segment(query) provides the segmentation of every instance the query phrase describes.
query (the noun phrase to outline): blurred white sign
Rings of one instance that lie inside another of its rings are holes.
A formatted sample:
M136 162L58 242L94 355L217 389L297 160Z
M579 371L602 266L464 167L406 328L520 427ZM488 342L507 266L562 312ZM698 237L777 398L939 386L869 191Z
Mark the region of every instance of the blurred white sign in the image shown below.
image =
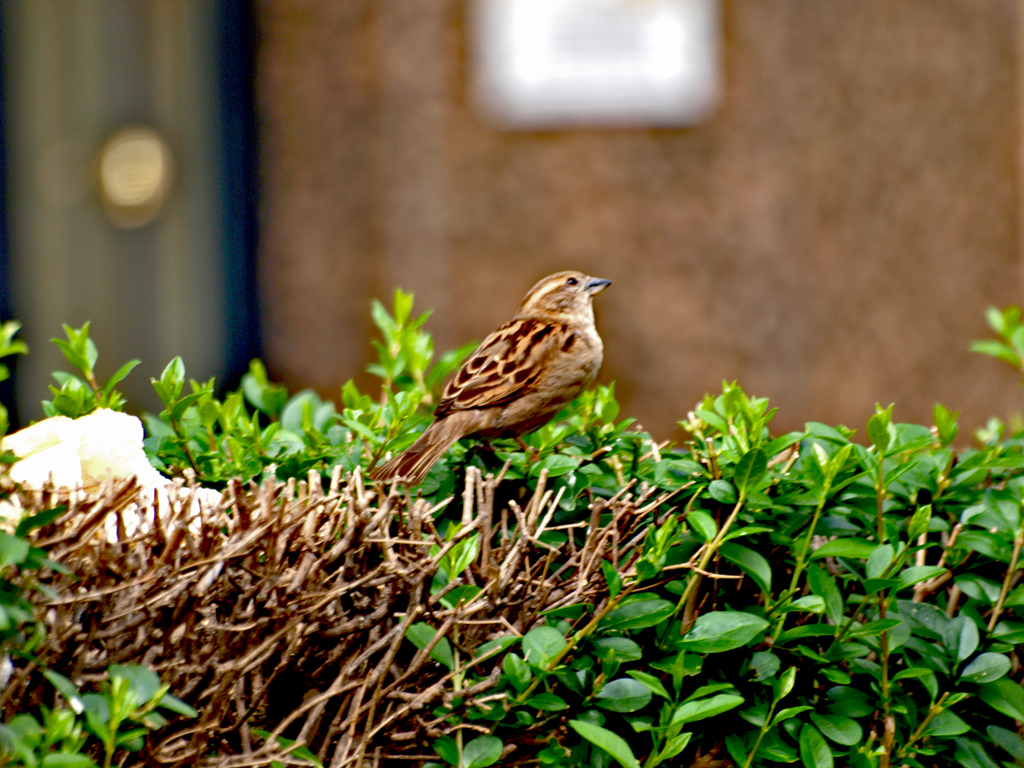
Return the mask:
M493 116L509 126L545 128L566 125L686 125L702 119L715 105L719 88L719 0L476 0L475 90L478 101Z

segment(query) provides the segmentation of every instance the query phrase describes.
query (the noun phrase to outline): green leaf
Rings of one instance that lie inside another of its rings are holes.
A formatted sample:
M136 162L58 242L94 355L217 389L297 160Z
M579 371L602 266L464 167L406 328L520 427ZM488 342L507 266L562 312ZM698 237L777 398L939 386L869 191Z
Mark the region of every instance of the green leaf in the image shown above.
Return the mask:
M507 635L486 642L480 645L476 650L473 657L475 661L479 660L504 650L520 639L513 635Z
M91 768L97 764L88 755L77 753L72 753L58 752L48 754L44 756L41 762L41 768Z
M878 548L879 544L855 537L845 537L828 542L813 552L811 560L820 559L826 557L846 557L858 559L867 559Z
M513 653L508 653L504 658L502 662L502 669L505 674L513 684L517 690L521 691L525 689L532 678L532 673L528 664L517 654Z
M648 688L653 692L667 699L671 698L664 686L658 678L648 673L636 670L630 670L626 673Z
M837 627L824 623L816 623L797 626L790 630L783 632L778 641L780 644L788 642L792 640L810 637L834 637L837 631Z
M150 669L141 665L128 665L112 664L108 670L112 681L122 678L128 680L130 688L135 692L139 706L151 701L160 688L160 680L158 675Z
M792 690L794 686L797 671L796 667L789 667L780 677L777 682L773 683L773 690L774 694L773 701L776 704L789 694Z
M60 505L23 518L18 525L14 535L19 538L24 537L33 530L46 525L56 519L66 511L67 507L63 505Z
M768 457L774 456L789 447L802 440L808 434L805 432L791 432L775 438L769 441L764 447L764 451Z
M733 761L736 766L742 766L746 765L747 757L746 746L742 737L735 733L730 733L725 736L724 740L728 752Z
M600 654L606 653L609 651L614 651L617 659L624 662L637 661L642 658L642 652L640 646L635 641L622 637L607 637L594 640L593 644Z
M990 758L983 746L975 741L960 737L955 739L956 749L953 756L954 764L966 768L1001 768L998 764Z
M825 600L825 609L828 619L835 624L840 624L843 617L843 599L833 576L822 566L812 566L808 566L807 573L808 583L812 592Z
M500 758L504 747L502 740L492 735L482 735L466 743L463 752L463 759L465 768L482 768L495 764Z
M44 677L53 685L76 714L81 714L84 709L84 702L80 695L75 685L67 678L52 670L44 669L43 672Z
M1010 549L1001 538L987 531L962 531L956 540L955 545L956 549L965 549L977 552L987 557L1006 562L1010 560Z
M279 749L285 750L289 750L289 756L299 758L306 761L316 768L324 768L324 764L313 755L306 746L295 746L295 740L281 736L275 739ZM253 728L253 733L260 737L265 741L270 738L270 732L261 728ZM283 765L277 761L273 761L273 765L278 766Z
M581 462L580 457L560 454L551 454L543 459L531 469L532 474L539 474L540 470L547 469L549 477L559 477L577 469Z
M580 720L571 720L568 724L584 739L607 752L624 768L639 768L639 764L626 741L614 733L602 727Z
M767 458L764 451L760 448L754 448L743 455L736 464L734 469L733 482L740 492L741 496L746 496L753 487L757 484L767 471Z
M668 739L667 743L657 757L658 763L662 763L667 761L676 756L684 750L689 743L693 735L691 732L686 732Z
M850 637L870 637L877 636L901 624L901 620L896 618L871 621L850 631Z
M653 599L627 603L612 611L600 622L600 629L605 632L650 627L659 624L674 613L675 605L665 600Z
M610 597L613 599L618 595L621 589L621 579L612 563L606 560L601 560L601 566L604 577L609 590Z
M891 564L894 556L894 547L890 544L885 544L876 547L867 560L865 568L865 572L868 579L873 579L882 577Z
M159 701L159 706L176 713L184 716L193 718L198 717L198 712L185 702L169 694L165 694Z
M769 622L761 618L747 613L735 611L716 611L701 615L690 630L677 644L679 648L700 653L715 653L731 650L745 645L763 633L769 627Z
M970 352L975 352L996 358L1005 361L1017 369L1022 368L1022 362L1015 352L1006 345L994 340L980 340L972 343L969 348Z
M861 727L855 720L835 714L822 714L812 713L809 718L823 735L833 742L846 746L850 746L860 743L863 738L863 731Z
M88 373L92 370L87 357L83 352L67 342L63 340L54 338L50 341L55 344L61 351L69 363L80 370L84 373Z
M111 738L110 728L99 715L92 711L86 711L86 727L103 742L109 742Z
M619 712L633 712L643 708L651 701L652 695L650 688L637 680L628 678L619 678L606 684L595 696L597 706L610 711Z
M989 652L981 654L969 663L961 674L960 680L964 682L981 684L990 683L1005 676L1011 668L1011 660L1003 654Z
M551 660L566 647L567 643L565 636L555 628L548 626L540 626L527 633L522 642L523 653L526 661L537 667L547 667Z
M804 724L800 731L799 742L800 758L805 768L832 768L834 762L832 753L821 733L812 724Z
M826 608L825 600L819 596L815 595L808 595L794 601L786 608L786 612L793 611L801 611L820 614L825 612Z
M713 684L701 686L687 696L685 700L687 702L693 701L722 691L729 691L735 693L735 687L730 683L713 683Z
M907 529L909 542L914 543L918 537L927 532L932 515L932 505L928 504L917 507L912 516Z
M924 733L931 736L955 736L963 734L970 730L970 726L952 712L948 710L944 710L934 717L928 724L925 729Z
M458 766L460 761L458 746L454 739L448 736L442 736L434 741L432 745L437 754L450 765L454 766Z
M951 411L942 405L937 403L933 411L933 419L939 439L940 445L944 447L948 446L956 438L958 431L957 420L961 411Z
M913 667L901 671L892 677L892 682L896 682L905 679L911 679L923 677L934 674L932 671L926 668L918 667Z
M568 704L560 697L552 693L542 692L533 696L524 702L524 705L530 708L546 711L559 711L568 708Z
M407 628L406 637L418 648L423 650L430 644L437 632L436 628L424 623L416 623ZM448 638L443 638L434 646L429 657L451 670L454 666L454 656Z
M774 715L771 722L772 725L776 725L784 721L803 713L814 709L814 707L805 705L802 705L783 709Z
M768 562L762 555L751 549L734 543L723 543L719 550L721 555L747 573L762 590L767 593L771 592L772 571Z
M1024 742L1018 734L1013 731L993 725L989 725L986 730L988 736L1014 758L1015 762L1019 765L1024 764Z
M756 675L755 680L766 680L772 677L777 673L781 666L781 662L777 656L768 652L760 651L754 653L751 657L749 667Z
M166 385L170 385L178 389L174 395L176 399L184 383L185 369L181 356L177 356L170 361L161 373L160 381Z
M109 396L115 385L121 381L137 366L142 362L137 359L133 359L126 363L114 373L108 382L103 391L105 395Z
M1005 317L1003 312L993 305L986 308L986 320L992 330L1002 336L1007 335L1006 323L1008 319L1012 319L1012 314L1008 313Z
M29 552L30 547L29 543L25 540L2 531L0 531L0 569L9 565L23 563Z
M944 642L951 658L958 662L962 662L971 656L977 648L980 639L978 629L974 622L967 615L960 615L950 621L944 632Z
M725 480L713 480L708 487L708 494L715 500L725 504L735 504L737 500L737 495L735 487L729 482Z
M686 519L694 530L706 541L710 541L714 539L718 532L718 527L711 515L701 510L692 509L687 514Z
M887 409L883 410L877 405L878 412L869 418L867 425L867 435L872 444L876 447L881 454L885 453L890 445L891 437L889 431L889 427L891 423L892 411L893 406L891 404Z
M923 581L927 580L945 573L948 569L937 566L911 566L900 572L899 578L905 588Z
M1013 680L1004 677L993 683L988 683L981 685L978 691L979 698L995 710L1015 720L1024 721L1024 688Z
M693 722L712 717L735 708L744 702L744 697L733 694L719 694L709 698L686 702L677 707L672 716L671 725L678 725Z

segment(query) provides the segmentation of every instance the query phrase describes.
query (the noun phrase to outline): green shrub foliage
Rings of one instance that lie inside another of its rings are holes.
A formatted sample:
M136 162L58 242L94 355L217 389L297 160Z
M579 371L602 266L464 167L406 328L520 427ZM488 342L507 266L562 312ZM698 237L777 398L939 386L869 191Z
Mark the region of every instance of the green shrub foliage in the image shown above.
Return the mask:
M432 713L441 723L467 725L433 742L440 761L457 767L497 764L506 745L533 746L542 764L556 766L679 765L704 754L744 767L799 762L806 766L962 765L985 768L1024 757L1018 722L1024 721L1019 644L1024 638L1024 587L1020 581L1022 467L1021 442L991 433L985 445L956 451L957 414L937 405L933 427L895 422L892 407L876 409L861 432L811 422L803 432L772 436L769 404L728 383L680 423L692 440L678 449L666 449L619 417L612 387L587 392L552 423L526 438L531 454L501 440L489 448L465 440L437 464L417 493L436 503L454 494L468 464L535 488L542 469L559 501L559 526L587 520L602 500L634 482L676 492L645 528L642 555L628 562L601 564L608 598L598 605L576 605L546 616L522 638L506 635L474 653L504 652L502 679L487 703L459 701L458 692L477 683L472 663L445 639L433 647L434 659L453 670L452 705ZM255 362L240 392L217 401L211 382L185 387L181 362L173 362L156 385L167 407L159 423L150 418L150 445L158 462L172 473L188 466L210 482L272 470L280 479L340 464L347 470L364 469L410 444L425 426L439 386L469 348L446 355L433 365L431 339L421 329L427 315L411 319L411 297L398 291L391 314L375 303L379 362L370 368L385 384L378 398L344 385L341 412L309 391L291 397ZM423 622L410 628L409 642L426 648L437 628ZM452 550L449 573L434 581L436 592L473 557ZM547 534L556 537L583 536L571 528ZM480 546L476 533L459 546Z
M687 450L666 452L633 468L647 481L679 492L647 530L642 555L629 564L604 564L608 601L560 610L520 639L507 638L502 702L434 711L491 728L491 755L524 728L546 744L538 757L546 765L685 765L703 753L746 767L799 762L806 766L1012 765L1024 748L1017 729L1024 718L1024 691L1019 683L1024 587L1020 582L1022 456L1019 441L1008 440L957 453L950 444L956 433L955 415L938 405L933 428L893 422L891 408L879 408L866 425L867 446L851 441L852 431L811 422L804 432L771 437L768 403L727 384L719 397L708 397L682 425L694 438ZM434 747L449 765L489 765L468 759L470 745L443 736ZM469 665L463 686L476 683Z
M612 386L588 391L551 423L527 437L528 453L511 442L462 442L438 463L415 493L434 504L459 493L469 465L506 478L501 488L535 489L542 474L558 503L548 542L582 546L587 522L607 523L602 499L646 486L671 494L632 535L641 543L616 562L604 560L590 573L606 585L601 601L564 607L539 618L522 636L498 633L481 647L465 647L427 620L410 625L406 638L449 672L446 704L430 712L437 764L473 768L530 759L547 766L642 766L732 763L744 767L797 763L811 768L961 765L976 768L1024 764L1024 704L1020 649L1024 636L1022 441L993 425L974 448L956 449L957 414L937 405L932 426L895 422L892 407L878 407L860 431L810 422L803 431L775 436L769 404L726 382L720 395L706 397L680 424L690 439L677 448L661 445L619 416ZM433 359L432 341L422 327L428 315L412 318L412 296L397 291L391 313L375 303L372 315L382 334L372 371L383 383L380 395L363 394L351 381L341 389L341 410L309 390L291 396L255 361L240 390L219 398L213 382L186 381L184 365L176 358L154 384L166 410L146 419L152 462L171 475L190 469L207 485L274 474L279 480L319 472L366 470L412 442L425 426L442 381L470 348ZM432 583L434 595L471 565L481 544L478 531L451 547ZM1002 342L978 350L1019 363L1018 314L997 313ZM487 688L479 662L501 654L500 679ZM460 522L437 503L438 529L454 540ZM471 599L484 585L446 591L444 604ZM87 378L84 385L95 399L101 389ZM486 696L462 696L467 689L486 689Z

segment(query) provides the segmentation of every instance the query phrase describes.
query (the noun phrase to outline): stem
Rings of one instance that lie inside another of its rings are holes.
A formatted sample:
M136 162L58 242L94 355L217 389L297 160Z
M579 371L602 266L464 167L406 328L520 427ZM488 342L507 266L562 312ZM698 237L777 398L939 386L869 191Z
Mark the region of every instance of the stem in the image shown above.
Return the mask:
M761 728L755 743L744 764L743 768L750 768L751 764L756 753L763 738L767 732L769 727L767 724Z
M1004 578L999 597L990 617L987 627L988 632L992 632L1002 611L1005 600L1010 589L1017 569L1017 565L1024 541L1024 529L1014 537L1014 543L1009 567Z
M730 515L714 539L702 549L702 554L697 566L697 570L692 571L673 615L676 616L689 599L699 583L701 578L699 571L705 570L712 557L720 546L726 534L745 503L746 494L744 491L740 496Z
M884 482L884 452L879 449L878 462L878 474L875 485L876 493L877 535L878 544L883 544L885 531L884 524L883 509L885 493Z
M751 765L761 742L768 731L772 726L772 720L775 708L778 702L777 700L773 700L766 714L765 724L761 728L755 743L744 764L743 768L750 768Z
M711 439L706 437L699 429L694 429L693 432L696 437L703 441L708 460L708 466L711 472L711 476L713 480L720 479L721 475L717 462L716 455L713 443Z
M396 424L399 428L401 423L396 414L396 418L389 427L384 438L375 452L371 456L366 471L368 475L372 471L383 454L385 449L397 434Z
M653 768L657 765L656 758L660 750L661 739L658 734L657 729L653 729L650 731L652 739L652 747L648 757L644 760L643 768ZM677 702L674 701L672 705L672 711L677 706Z
M842 639L863 612L865 607L869 604L870 600L869 596L865 596L865 599L861 603L856 612L849 618L836 635L826 654ZM880 579L885 579L894 569L899 570L902 566L906 556L907 547L902 547L894 555L892 562L889 565L878 577ZM884 599L884 592L880 592L880 599ZM882 617L884 619L884 611Z
M884 716L888 717L890 713L890 698L889 665L889 646L887 629L880 634L881 656L881 693L883 701ZM879 594L879 615L881 620L885 620L886 614L884 591Z
M180 436L182 448L188 461L190 466L198 477L202 477L189 447L189 439L182 429L179 420L172 415L170 406L167 411L170 420L172 428L176 434Z
M555 669L568 654L581 640L585 639L610 612L619 606L624 598L638 586L634 583L622 589L617 597L609 600L605 607L598 613L580 630L568 639L567 645L552 658L546 668L549 672ZM534 679L525 691L513 700L517 704L523 703L542 681L540 677Z
M897 760L903 759L910 750L910 748L920 737L931 720L945 709L941 706L949 695L946 691L941 697L938 702L930 706L928 713L925 718L904 745L898 751L896 756Z
M883 733L881 743L883 750L879 757L879 768L889 768L891 763L892 753L892 749L895 737L895 719L893 715L888 715L884 717L883 726Z
M104 741L105 754L104 763L104 768L111 768L113 758L116 748L116 744L117 732L120 726L121 719L120 714L120 703L115 697L110 703L115 705L110 708L110 717L107 725L109 729L108 734L108 739Z
M457 632L453 632L453 636L455 669L459 671L453 676L453 690L457 696L462 689L462 686L464 673L462 671L460 657L457 644L458 640ZM457 749L459 768L463 768L464 764L463 755L463 732L461 728L456 730L455 737Z
M813 537L814 532L828 494L829 483L825 489L815 511L802 548L798 556L789 588L781 594L778 600L766 609L765 613L766 617L772 614L778 607L782 605L797 592L798 581L806 565L806 559ZM773 634L772 643L776 642L782 631L786 619L784 613Z
M883 701L883 709L885 721L885 732L888 737L890 726L888 721L890 714L889 649L887 629L880 634L881 661L881 693ZM878 524L878 545L882 545L884 533L884 526L883 509L885 493L884 482L884 454L880 450L879 455L878 478L876 484L876 492ZM878 603L879 619L883 621L886 617L886 589L878 592ZM885 573L887 573L898 560L902 561L897 551ZM891 752L891 737L886 749L886 756L883 761L888 763L888 756Z

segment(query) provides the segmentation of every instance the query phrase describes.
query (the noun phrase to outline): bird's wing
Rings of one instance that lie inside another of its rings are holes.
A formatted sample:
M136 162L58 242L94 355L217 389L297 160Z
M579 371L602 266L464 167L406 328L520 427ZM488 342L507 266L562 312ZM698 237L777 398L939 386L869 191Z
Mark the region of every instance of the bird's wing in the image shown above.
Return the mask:
M487 337L445 386L435 415L439 417L458 410L477 409L505 405L538 380L552 354L556 352L566 332L566 326L527 318L512 320Z

